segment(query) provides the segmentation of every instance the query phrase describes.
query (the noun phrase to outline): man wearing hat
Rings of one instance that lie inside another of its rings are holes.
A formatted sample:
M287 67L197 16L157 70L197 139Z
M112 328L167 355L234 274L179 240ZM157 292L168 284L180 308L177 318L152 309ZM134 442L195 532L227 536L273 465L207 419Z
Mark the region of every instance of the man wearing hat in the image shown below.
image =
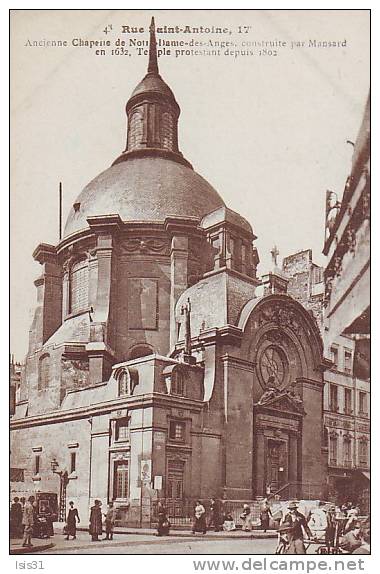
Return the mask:
M279 530L287 531L288 535L289 543L287 554L306 554L304 543L304 531L309 538L312 538L312 534L307 524L305 516L298 511L298 503L295 501L291 501L288 505L288 512L284 517Z

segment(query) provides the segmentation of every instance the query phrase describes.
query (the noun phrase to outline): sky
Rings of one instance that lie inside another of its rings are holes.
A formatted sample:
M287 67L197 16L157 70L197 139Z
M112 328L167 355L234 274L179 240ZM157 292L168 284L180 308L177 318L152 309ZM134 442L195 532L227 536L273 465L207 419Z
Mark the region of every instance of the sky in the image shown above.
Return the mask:
M150 17L155 15L156 27L226 27L225 33L201 32L157 33L157 39L186 41L190 44L186 49L209 50L218 48L208 46L190 46L196 42L229 42L234 45L220 48L220 55L176 54L175 49L159 58L160 73L172 89L180 106L179 141L181 151L194 167L220 194L228 206L243 215L253 226L260 258L259 275L264 274L271 265L270 249L277 244L281 258L311 247L315 263L323 265L325 191L329 188L341 196L351 166L352 146L346 142L356 140L369 88L369 13L364 10L220 10L194 11L18 10L13 12L11 24L11 352L21 361L27 352L28 335L36 300L34 280L43 270L32 258L33 251L40 242L56 244L58 240L58 183L63 182L63 221L83 187L98 174L109 166L125 147L126 124L125 103L146 72L147 56L128 46L130 39L147 40ZM105 55L96 55L94 49L72 46L72 39L111 41ZM118 39L125 41L128 54L110 54ZM28 45L54 40L66 41L68 46L58 47ZM141 33L122 33L122 26L144 27ZM313 47L310 42L341 42L340 46ZM283 45L266 49L253 43L270 41Z

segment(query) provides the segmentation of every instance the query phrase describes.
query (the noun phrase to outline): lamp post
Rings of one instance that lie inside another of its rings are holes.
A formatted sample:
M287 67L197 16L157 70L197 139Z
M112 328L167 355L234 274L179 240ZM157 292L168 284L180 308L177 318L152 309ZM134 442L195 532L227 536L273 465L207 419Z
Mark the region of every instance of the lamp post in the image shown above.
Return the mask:
M58 470L59 464L55 457L51 462L51 468L52 472L60 477L60 484L59 507L59 514L58 518L59 522L64 522L66 517L66 491L67 485L69 481L69 478L67 470L63 471L62 470Z

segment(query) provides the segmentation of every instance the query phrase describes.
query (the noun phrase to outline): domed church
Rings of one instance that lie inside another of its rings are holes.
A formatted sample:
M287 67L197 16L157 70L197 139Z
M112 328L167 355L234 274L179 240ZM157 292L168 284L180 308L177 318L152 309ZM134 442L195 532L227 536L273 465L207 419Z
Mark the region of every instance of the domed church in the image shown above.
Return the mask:
M11 425L11 468L19 470L18 480L11 483L11 493L61 492L60 514L64 520L65 500L74 500L84 521L95 498L119 508L119 524L150 525L155 500L163 499L181 512L184 502L213 497L246 502L271 492L279 497L321 498L326 474L323 449L322 412L323 371L326 367L319 330L313 315L287 294L287 280L277 268L260 280L255 272L259 262L253 229L245 218L227 207L218 192L196 172L179 150L178 135L179 106L173 93L158 72L154 21L151 25L148 71L127 102L127 147L106 171L95 177L78 196L68 216L62 239L55 245L41 243L32 254L43 270L36 282L37 300L23 379Z

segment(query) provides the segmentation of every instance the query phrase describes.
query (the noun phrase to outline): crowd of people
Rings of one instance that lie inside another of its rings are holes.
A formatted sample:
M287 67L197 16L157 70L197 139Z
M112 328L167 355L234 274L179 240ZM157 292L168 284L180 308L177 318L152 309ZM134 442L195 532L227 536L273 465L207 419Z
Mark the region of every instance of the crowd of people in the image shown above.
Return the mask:
M23 538L22 547L32 547L33 545L31 541L32 537L48 538L54 535L53 526L53 514L46 500L43 504L43 517L40 513L34 496L29 496L27 500L25 497L15 497L11 505L10 512L10 535L17 538Z
M211 498L209 503L207 512L204 504L199 500L195 501L192 524L192 534L200 533L204 534L212 529L216 532L231 532L241 528L244 531L252 531L254 523L251 507L247 504L244 504L239 519L238 528L235 520L232 514L225 506L224 501L219 502L216 498ZM158 502L158 523L157 534L160 536L168 534L171 525L168 516L167 511L162 502ZM265 533L269 528L270 520L272 516L271 508L267 498L262 501L260 512L260 526Z
M368 516L365 520L360 519L360 510L358 506L354 506L351 502L338 506L322 502L308 512L306 516L299 511L297 501L290 501L286 514L282 517L278 530L279 539L276 553L306 554L305 540L319 544L319 553L347 553L352 554L369 553L370 545L370 529Z
M360 508L350 502L338 506L321 502L304 514L300 513L298 501L290 501L286 509L274 518L268 497L261 500L259 516L261 530L265 533L271 527L278 529L278 545L275 553L306 554L305 541L318 543L325 553L341 553L364 554L370 553L370 534L369 519L360 519ZM32 537L48 538L53 535L52 515L48 503L44 500L43 517L38 510L35 497L31 495L28 499L15 497L10 507L10 525L11 535L23 538L22 547L32 547ZM206 534L209 530L231 532L238 530L234 518L224 502L211 498L206 510L204 503L198 499L194 505L192 524L192 533ZM92 541L97 542L105 529L105 540L112 540L117 513L112 502L108 504L106 511L102 513L102 502L96 499L90 511L88 531ZM74 502L70 500L64 530L65 540L76 539L77 526L80 522L79 514ZM157 536L169 536L171 525L167 510L162 502L157 503ZM250 504L244 504L240 513L238 526L244 531L249 531L260 526L255 522Z

